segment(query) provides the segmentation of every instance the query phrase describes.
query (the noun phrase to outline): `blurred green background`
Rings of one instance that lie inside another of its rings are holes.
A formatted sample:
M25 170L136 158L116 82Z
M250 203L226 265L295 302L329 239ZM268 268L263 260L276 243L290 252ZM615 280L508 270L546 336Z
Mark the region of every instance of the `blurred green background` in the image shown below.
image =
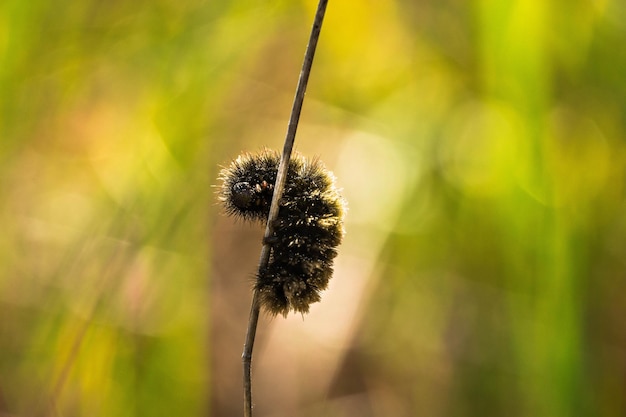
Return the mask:
M330 1L295 145L299 152L320 157L335 174L349 204L345 237L330 288L308 316L261 317L253 365L255 416L540 416L626 416L626 4L621 0ZM218 170L242 151L281 147L316 1L222 1L182 0L66 2L3 0L0 9L0 416L238 416L242 411L240 360L262 230L223 216L215 197Z

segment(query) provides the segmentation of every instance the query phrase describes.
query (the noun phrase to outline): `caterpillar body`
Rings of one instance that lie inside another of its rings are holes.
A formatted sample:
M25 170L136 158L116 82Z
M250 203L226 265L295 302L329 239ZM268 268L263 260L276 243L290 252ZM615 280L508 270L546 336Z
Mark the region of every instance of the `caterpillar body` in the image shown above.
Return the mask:
M340 244L344 234L343 223L345 204L335 185L333 174L317 159L308 159L296 153L290 159L284 191L279 206L278 218L273 225L273 235L268 241L272 249L267 267L259 272L256 278L255 289L259 295L260 305L272 315L281 314L286 316L289 311L308 313L310 304L320 301L320 292L326 288L333 271L333 261L337 254L336 248ZM219 178L223 182L218 196L225 208L226 213L250 221L267 221L280 159L280 153L268 149L256 154L243 153L227 167L221 170Z

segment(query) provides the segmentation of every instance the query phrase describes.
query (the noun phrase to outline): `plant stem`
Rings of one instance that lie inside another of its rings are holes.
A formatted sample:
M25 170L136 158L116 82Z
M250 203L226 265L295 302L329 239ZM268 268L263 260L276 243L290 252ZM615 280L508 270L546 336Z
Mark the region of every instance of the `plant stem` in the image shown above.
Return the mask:
M275 185L269 214L264 236L264 244L261 251L258 270L260 274L267 266L270 258L271 246L267 243L269 238L273 235L273 225L278 216L279 204L284 188L290 159L310 73L317 44L319 37L328 0L320 0L317 9L299 78L284 145ZM247 332L242 356L244 385L244 417L252 417L251 370L252 354L258 321L260 310L258 293L255 289L253 296Z

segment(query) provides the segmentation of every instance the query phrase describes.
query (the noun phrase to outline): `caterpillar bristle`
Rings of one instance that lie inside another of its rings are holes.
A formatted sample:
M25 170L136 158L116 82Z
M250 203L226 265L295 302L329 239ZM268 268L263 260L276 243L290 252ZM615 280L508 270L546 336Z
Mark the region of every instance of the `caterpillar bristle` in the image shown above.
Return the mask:
M266 269L258 273L254 288L258 292L261 306L272 315L281 314L285 316L291 311L307 314L310 304L320 301L322 291L326 289L333 270L333 261L337 254L336 247L340 244L344 234L343 223L345 204L336 187L334 177L318 159L308 159L294 152L290 160L287 177L277 219L273 226L274 234L269 241L272 247L270 259ZM226 214L250 221L265 221L268 216L281 154L271 150L265 150L255 154L244 153L220 172L219 179L223 182L218 197L224 206Z

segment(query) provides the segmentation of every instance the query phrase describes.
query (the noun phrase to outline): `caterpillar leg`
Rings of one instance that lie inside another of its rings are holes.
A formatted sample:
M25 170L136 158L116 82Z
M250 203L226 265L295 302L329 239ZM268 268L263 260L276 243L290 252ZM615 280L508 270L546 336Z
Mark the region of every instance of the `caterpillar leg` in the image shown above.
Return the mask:
M271 236L266 238L264 236L263 240L263 244L266 245L274 246L275 245L279 242L279 239L275 236Z

